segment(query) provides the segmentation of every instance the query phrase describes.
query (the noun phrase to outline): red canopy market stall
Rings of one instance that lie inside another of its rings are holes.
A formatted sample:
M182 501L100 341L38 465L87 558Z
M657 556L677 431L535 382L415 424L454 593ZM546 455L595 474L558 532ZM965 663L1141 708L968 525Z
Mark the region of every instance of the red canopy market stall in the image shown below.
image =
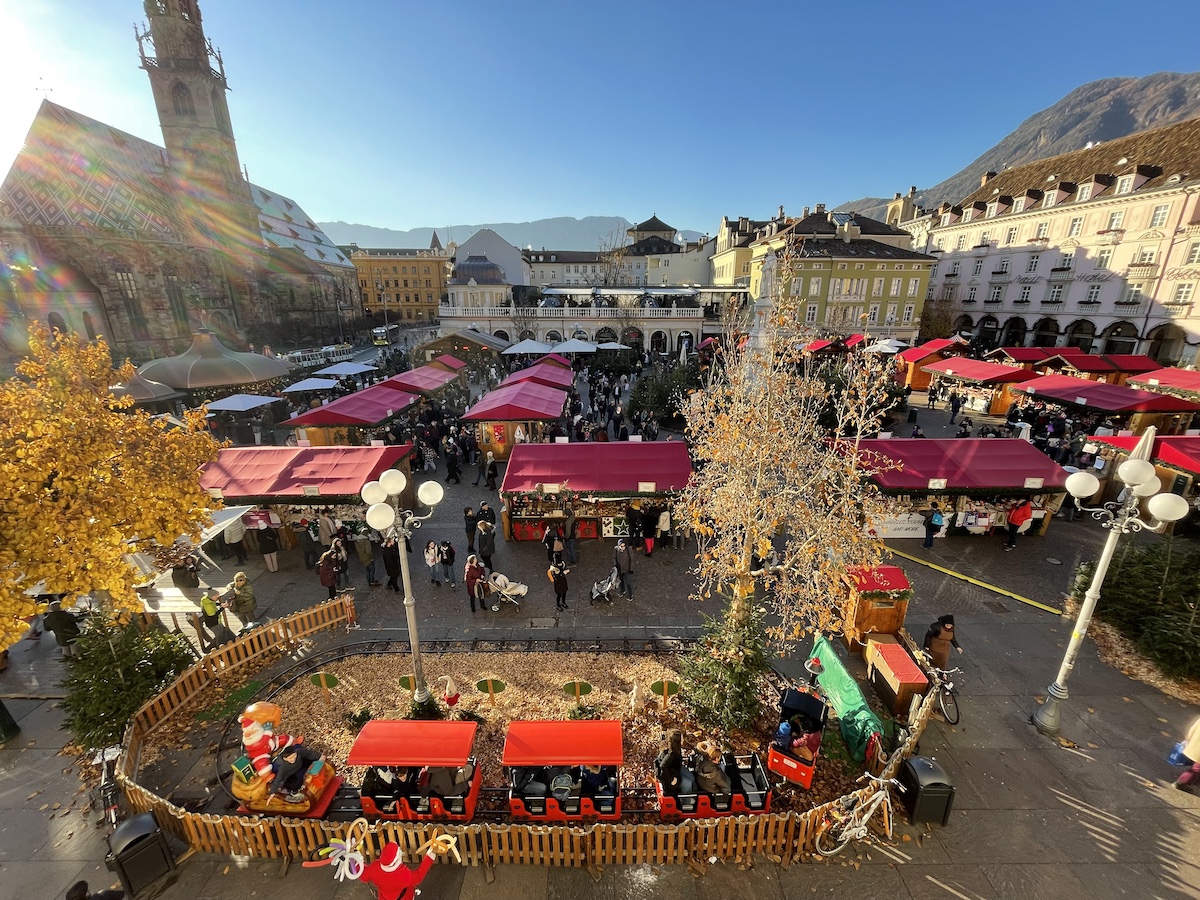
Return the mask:
M524 381L534 381L552 388L568 389L573 385L575 378L573 371L545 361L514 372L501 382L501 387Z
M282 422L281 427L297 429L297 440L307 440L311 445L322 446L367 443L370 439L370 430L384 427L393 417L405 411L419 400L415 395L379 384L337 399Z
M1193 505L1194 513L1185 520L1173 526L1176 534L1181 533L1185 528L1190 531L1200 526L1200 435L1156 436L1151 449L1150 458L1163 489L1184 497ZM1099 449L1097 458L1104 461L1104 469L1094 472L1102 481L1102 489L1092 503L1114 498L1122 485L1107 478L1126 459L1140 440L1136 436L1104 436L1093 439Z
M612 442L608 443L522 444L513 448L500 491L505 503L503 514L505 537L517 540L541 539L546 521L561 521L569 508L576 512L579 538L627 536L629 532L627 512L631 504L669 505L669 495L684 488L691 476L693 467L685 445L681 442Z
M557 353L549 353L536 360L533 364L534 366L546 363L550 363L566 369L572 369L572 363L568 358Z
M1044 534L1050 515L1058 509L1065 496L1066 471L1027 441L1018 439L976 438L933 440L932 439L867 439L860 442L861 451L891 460L895 467L879 472L871 477L884 493L898 498L900 512L891 519L875 524L879 536L886 538L924 538L924 525L920 511L936 500L948 521L947 534L983 533L1006 524L1006 510L1013 500L1029 498L1035 510L1029 528Z
M1200 371L1168 367L1129 377L1127 385L1141 389L1147 389L1157 393L1171 395L1194 401L1200 401Z
M950 357L954 348L964 346L964 342L957 338L931 340L921 345L900 351L895 355L896 375L899 382L917 391L923 391L927 389L931 380L930 375L923 367L941 361Z
M435 358L428 363L429 367L442 369L455 374L461 373L468 368L468 364L462 360L446 353Z
M381 385L431 397L437 395L450 384L456 381L461 382L460 374L443 368L426 365L389 378L380 383Z
M1034 397L1061 406L1101 412L1114 418L1114 427L1120 430L1129 430L1136 436L1153 424L1164 434L1183 433L1188 427L1194 414L1200 411L1200 403L1133 388L1059 375L1049 375L1031 380L1013 388Z
M522 381L499 387L486 394L463 416L463 420L477 423L477 442L484 452L492 452L497 460L507 460L516 445L529 441L541 441L546 423L556 421L562 417L567 397L566 392L532 381Z
M1059 353L1034 364L1033 369L1044 374L1059 374L1117 385L1123 385L1131 375L1141 374L1157 369L1160 365L1148 357L1134 354L1103 355L1063 352L1069 348L1061 348Z
M1035 378L1034 373L1022 368L959 357L943 360L923 367L926 372L935 375L934 382L944 386L948 384L958 391L964 409L991 415L1003 415L1011 405L1014 398L1008 389L1009 385Z

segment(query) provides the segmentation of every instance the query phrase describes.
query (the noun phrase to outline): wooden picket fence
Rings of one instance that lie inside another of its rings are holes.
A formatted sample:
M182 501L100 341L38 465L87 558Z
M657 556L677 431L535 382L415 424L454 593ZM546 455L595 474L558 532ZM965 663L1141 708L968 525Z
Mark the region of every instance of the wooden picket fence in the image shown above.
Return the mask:
M784 865L811 856L818 827L838 799L807 811L650 824L602 823L571 825L421 823L381 822L370 825L361 848L368 858L376 858L385 843L395 842L410 856L437 831L456 836L463 865L492 867L501 863L586 868L597 874L600 866L638 864L683 865L700 874L712 858L749 865L757 854ZM287 650L303 637L355 622L352 598L342 597L279 620L205 656L135 714L126 733L125 748L117 773L129 809L135 813L154 812L161 827L189 845L192 851L223 855L305 860L333 840L346 838L350 823L252 815L224 815L189 812L137 783L141 745L147 735L201 692L265 654ZM903 760L912 754L937 702L931 690L917 712L909 739L885 762L883 777L895 777ZM916 648L906 633L902 636L910 651ZM870 786L851 795L866 797ZM439 857L439 863L455 862L452 857Z

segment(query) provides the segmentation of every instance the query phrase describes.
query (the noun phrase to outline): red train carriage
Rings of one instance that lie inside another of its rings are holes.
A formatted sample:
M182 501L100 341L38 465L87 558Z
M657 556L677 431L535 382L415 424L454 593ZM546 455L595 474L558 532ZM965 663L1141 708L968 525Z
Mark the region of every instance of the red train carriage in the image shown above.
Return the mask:
M619 774L623 759L622 722L606 721L515 721L510 723L502 758L507 773L510 813L515 820L552 822L585 819L618 820L621 815Z
M771 803L771 788L767 774L757 753L739 756L732 753L724 753L720 765L731 781L731 790L728 794L706 792L694 787L695 775L689 759L684 760L684 789L674 794L666 793L660 780L655 779L655 788L662 819L669 820L683 818L702 818L769 813Z
M811 788L824 730L828 716L828 708L824 701L809 690L786 689L782 694L780 704L780 721L799 726L791 728L791 736L795 744L793 749L785 750L774 740L768 752L767 768L772 772L807 789ZM804 742L804 738L815 734L815 741Z
M347 759L347 765L368 767L360 792L362 810L367 817L408 821L440 820L467 821L473 818L482 781L471 751L478 726L476 722L412 721L371 720L365 725L357 737Z

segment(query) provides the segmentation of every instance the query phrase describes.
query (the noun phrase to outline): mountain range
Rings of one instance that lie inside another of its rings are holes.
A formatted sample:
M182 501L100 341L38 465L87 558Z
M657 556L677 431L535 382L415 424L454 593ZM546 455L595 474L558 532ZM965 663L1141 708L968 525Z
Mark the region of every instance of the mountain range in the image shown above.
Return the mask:
M1140 78L1118 77L1096 80L1075 89L1053 105L1027 118L1020 126L957 173L929 188L919 190L915 198L918 206L930 209L945 201L957 203L979 187L981 175L1083 148L1087 145L1186 120L1200 114L1200 73L1163 72ZM838 210L855 212L879 220L885 219L887 198L866 197L839 205Z
M516 223L494 223L416 228L405 231L345 222L321 222L317 224L334 243L342 246L352 243L365 248L427 248L435 231L444 247L452 240L460 244L481 229L490 229L518 248L569 250L599 250L606 242L610 245L615 237L624 242L626 230L634 224L621 217L590 216L585 218L559 217ZM701 237L699 232L684 230L679 232L685 240L693 241Z

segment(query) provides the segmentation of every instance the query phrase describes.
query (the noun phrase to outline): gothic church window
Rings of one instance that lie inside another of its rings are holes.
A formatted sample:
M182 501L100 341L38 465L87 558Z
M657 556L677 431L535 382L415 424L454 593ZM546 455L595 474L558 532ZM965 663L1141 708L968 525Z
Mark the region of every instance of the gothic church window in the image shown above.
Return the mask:
M172 99L175 114L182 116L195 116L195 109L193 99L190 91L186 85L181 82L177 82L172 89Z

